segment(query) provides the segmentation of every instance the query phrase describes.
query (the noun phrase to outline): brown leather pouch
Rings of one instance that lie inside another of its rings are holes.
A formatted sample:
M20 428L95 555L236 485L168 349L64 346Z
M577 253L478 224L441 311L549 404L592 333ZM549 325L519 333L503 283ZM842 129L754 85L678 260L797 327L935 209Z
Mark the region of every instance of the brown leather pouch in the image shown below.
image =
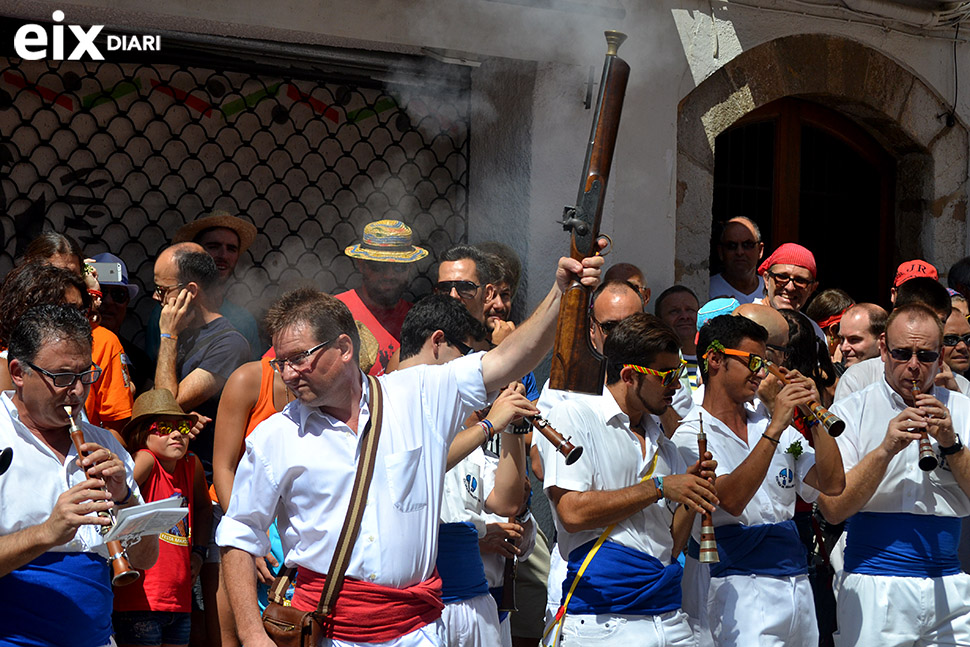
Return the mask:
M316 647L314 632L316 624L313 619L314 612L308 612L274 602L270 602L263 612L262 619L264 628L270 639L279 647Z

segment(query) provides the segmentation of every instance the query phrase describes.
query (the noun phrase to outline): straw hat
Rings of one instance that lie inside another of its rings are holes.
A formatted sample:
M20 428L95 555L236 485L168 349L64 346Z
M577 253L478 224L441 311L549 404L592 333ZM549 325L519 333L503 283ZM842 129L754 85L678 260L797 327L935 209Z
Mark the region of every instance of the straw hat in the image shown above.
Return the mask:
M379 346L377 339L369 329L362 322L355 320L359 335L360 340L359 363L359 367L364 373L368 373L377 361Z
M172 243L190 242L194 240L199 233L205 230L215 228L225 228L234 231L239 239L239 254L245 252L254 240L257 233L256 227L251 223L239 217L230 215L227 211L213 211L212 213L206 214L183 226L176 233Z
M351 257L371 261L409 263L419 260L427 256L428 250L412 245L412 229L400 221L394 220L381 220L365 225L361 243L345 248L345 254Z
M130 435L139 429L144 420L160 416L173 416L188 420L194 425L198 417L194 414L187 414L180 408L173 394L166 389L153 389L142 394L135 400L132 411L132 417L122 430L122 436L126 441L130 441Z

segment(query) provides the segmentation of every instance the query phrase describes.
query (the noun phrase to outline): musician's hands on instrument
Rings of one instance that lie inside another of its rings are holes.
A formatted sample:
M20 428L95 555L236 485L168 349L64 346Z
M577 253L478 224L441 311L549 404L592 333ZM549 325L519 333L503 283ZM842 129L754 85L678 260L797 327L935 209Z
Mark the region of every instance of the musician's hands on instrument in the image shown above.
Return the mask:
M562 293L567 290L573 280L578 280L585 286L589 288L595 288L600 282L602 267L605 261L604 257L597 255L584 258L581 262L569 257L563 257L559 259L556 274L557 285ZM601 250L607 247L609 242L601 237L597 242Z
M508 426L514 419L528 415L538 415L538 411L530 400L516 388L505 388L491 406L487 418L492 424L496 432Z
M791 425L795 411L798 406L805 406L816 397L814 390L806 385L807 378L799 376L800 380L792 380L779 391L776 397L770 425L767 431L768 435L778 439L785 428ZM771 433L774 426L774 434Z
M712 453L707 451L703 457L688 468L687 473L697 476L713 484L716 477L716 473L717 461L713 459ZM666 488L666 476L665 478L665 490Z
M271 552L262 557L253 557L257 582L268 586L272 584L275 578L270 569L279 567L279 562Z
M163 302L159 322L159 329L161 334L176 337L190 324L190 308L194 295L183 287L177 295Z
M930 393L922 393L915 398L916 409L922 413L927 423L926 430L929 435L935 438L942 447L949 447L956 442L956 433L953 427L952 419L947 408L936 398Z
M81 445L81 451L86 455L78 458L78 464L88 477L103 480L106 488L114 501L121 501L127 498L129 492L127 482L127 474L124 462L109 450L93 442L86 442Z
M908 407L890 421L885 438L880 447L887 453L890 458L904 449L910 442L920 440L920 432L925 430L928 424L921 410L913 407Z
M109 494L104 488L104 482L96 478L90 478L68 489L59 496L49 517L41 525L46 529L49 543L55 547L65 544L74 538L79 527L83 525L109 525L111 522L109 518L93 514L106 511L113 507Z
M663 478L663 488L664 496L667 500L686 505L691 511L702 514L706 511L713 512L719 501L713 484L703 478L694 474L687 473L665 476Z
M524 528L519 523L498 522L486 524L486 535L479 540L480 552L484 554L497 554L505 558L509 558L521 555L522 551L516 546L522 539ZM508 540L515 542L510 544Z

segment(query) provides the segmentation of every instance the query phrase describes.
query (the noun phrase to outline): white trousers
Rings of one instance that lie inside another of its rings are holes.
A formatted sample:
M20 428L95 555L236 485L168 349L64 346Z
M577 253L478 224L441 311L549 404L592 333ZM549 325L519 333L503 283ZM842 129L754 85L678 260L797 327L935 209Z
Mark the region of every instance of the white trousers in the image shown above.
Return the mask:
M558 543L554 543L550 549L550 561L548 578L547 583L547 596L545 620L545 626L549 626L558 610L563 596L563 582L566 578L567 572L567 561L563 559L559 551Z
M567 615L565 620L559 645L563 647L695 647L696 644L685 613L680 610L656 616L611 615Z
M682 583L682 609L686 613L698 647L714 647L709 624L708 607L710 584L710 568L708 564L702 564L695 558L686 555Z
M362 643L333 639L324 639L319 643L319 647L444 647L444 626L441 619L417 629L399 638L389 641L377 643Z
M446 604L441 617L445 627L445 640L443 644L447 647L498 647L501 643L497 608L494 598L487 593L468 600Z
M708 611L709 624L714 643L718 647L817 647L819 639L813 594L807 575L776 577L760 575L734 575L711 578Z
M839 631L833 636L838 647L885 647L919 645L970 645L970 576L964 573L933 578L876 576L845 573L842 582L837 607Z

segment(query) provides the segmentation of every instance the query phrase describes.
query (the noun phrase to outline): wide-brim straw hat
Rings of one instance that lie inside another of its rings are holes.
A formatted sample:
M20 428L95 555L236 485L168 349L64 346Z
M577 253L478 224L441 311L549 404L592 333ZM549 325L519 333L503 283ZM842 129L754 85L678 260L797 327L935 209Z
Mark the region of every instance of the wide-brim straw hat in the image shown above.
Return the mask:
M186 413L181 409L172 393L166 389L152 389L139 396L134 402L131 419L122 430L122 437L128 440L131 434L137 430L145 420L159 416L172 416L188 420L193 424L198 420L197 415L190 413Z
M359 367L364 373L368 373L377 361L379 348L378 342L376 338L366 325L359 321L355 320L359 335L360 340L359 361Z
M353 258L382 262L389 262L410 263L421 259L428 255L428 250L412 245L412 229L400 221L394 220L381 220L365 225L361 243L345 248L345 254Z
M239 253L241 254L247 250L256 237L257 229L253 224L241 218L231 215L226 211L215 211L211 213L202 215L194 221L182 226L176 233L172 243L192 242L200 232L214 228L225 228L234 231L239 239Z

